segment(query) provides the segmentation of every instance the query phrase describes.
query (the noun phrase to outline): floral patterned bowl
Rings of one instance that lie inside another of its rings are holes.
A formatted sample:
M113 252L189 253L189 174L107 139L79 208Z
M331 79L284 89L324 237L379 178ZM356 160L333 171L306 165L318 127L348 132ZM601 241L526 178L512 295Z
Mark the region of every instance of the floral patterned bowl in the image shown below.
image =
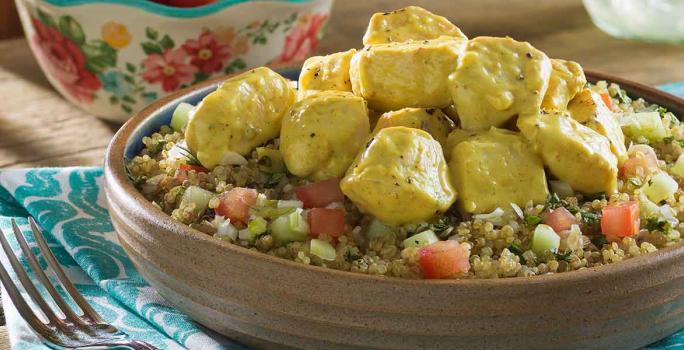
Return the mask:
M231 73L254 66L291 63L302 61L312 53L321 38L326 26L333 0L277 0L263 1L241 0L220 0L209 5L193 8L175 8L144 0L15 0L24 29L32 50L48 80L64 97L82 109L101 118L122 122L128 119L131 114L164 95L215 76Z

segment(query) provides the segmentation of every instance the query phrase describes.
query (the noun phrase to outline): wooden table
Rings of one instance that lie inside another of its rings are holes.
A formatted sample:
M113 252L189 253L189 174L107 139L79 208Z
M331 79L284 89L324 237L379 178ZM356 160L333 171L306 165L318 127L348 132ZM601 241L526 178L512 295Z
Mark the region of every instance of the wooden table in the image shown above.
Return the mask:
M647 84L657 84L684 79L684 46L672 46L614 39L594 28L579 0L534 1L526 0L434 1L416 0L410 1L380 0L346 1L337 0L327 36L318 49L319 53L327 53L361 45L361 38L369 16L372 12L389 10L410 4L420 5L448 17L471 37L479 35L509 35L520 40L526 40L553 57L569 58L580 62L584 67L612 73ZM64 100L52 89L43 76L23 39L0 41L0 94L3 98L0 110L0 168L13 168L39 166L100 165L108 141L119 126L99 120L79 110Z
M318 49L321 54L361 46L361 37L371 13L391 10L409 4L419 5L448 17L471 37L482 35L509 35L519 40L528 41L551 56L576 60L586 68L612 73L647 84L656 84L684 80L684 46L672 46L613 39L594 27L579 0L565 0L543 1L519 0L439 1L337 0L328 33ZM119 126L99 120L79 110L64 100L50 87L32 56L24 39L0 41L0 127L0 169L42 166L100 165L107 143ZM6 343L5 338L0 328L0 350Z

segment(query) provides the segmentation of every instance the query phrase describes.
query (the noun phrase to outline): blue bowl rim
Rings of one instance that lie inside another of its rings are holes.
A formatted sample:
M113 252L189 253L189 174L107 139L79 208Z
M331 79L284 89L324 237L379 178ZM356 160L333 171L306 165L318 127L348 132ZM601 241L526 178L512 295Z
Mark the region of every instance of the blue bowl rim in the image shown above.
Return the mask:
M69 7L92 4L103 4L120 5L126 7L131 7L140 9L150 13L169 17L182 18L193 18L205 16L218 12L226 8L245 3L249 3L266 2L257 0L219 0L214 3L202 6L190 8L185 8L173 7L146 0L42 0L42 2L59 7ZM298 4L314 2L320 0L269 0L268 2L277 2Z

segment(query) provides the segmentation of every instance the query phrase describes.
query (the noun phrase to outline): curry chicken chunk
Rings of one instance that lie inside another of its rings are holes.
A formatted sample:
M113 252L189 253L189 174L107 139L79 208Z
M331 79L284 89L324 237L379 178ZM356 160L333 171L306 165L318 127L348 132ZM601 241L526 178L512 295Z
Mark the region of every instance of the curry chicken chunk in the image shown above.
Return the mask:
M312 93L296 103L292 108L289 114L283 119L280 143L280 149L285 163L288 169L292 174L314 180L323 180L334 177L342 177L345 172L365 143L370 130L368 114L365 101L361 98L347 92L327 91Z
M227 152L234 152L244 156L252 152L254 148L278 136L280 132L281 120L295 100L295 92L285 78L268 68L260 67L226 80L219 88L205 97L197 107L185 130L185 139L189 148L205 168L212 169L221 162Z
M551 59L552 70L550 75L548 88L542 102L542 109L549 111L561 111L565 110L569 102L577 93L583 89L586 83L586 79L582 67L577 63L573 61L558 59Z
M625 138L617 118L605 104L599 94L594 92L589 89L584 89L572 100L568 106L568 111L573 119L592 129L607 138L610 143L611 149L621 164L627 157L627 150L625 144Z
M366 32L363 38L363 45L391 43L394 42L403 42L411 40L418 40L416 41L435 39L441 36L448 36L467 40L467 37L457 27L444 17L432 13L420 7L413 6L409 6L404 8L390 12L384 13L375 13L371 18Z
M560 180L567 183L575 190L587 194L591 194L603 192L609 194L614 193L617 189L618 160L612 151L610 143L607 138L597 132L575 120L565 113L552 113L527 116L519 120L518 125L523 133L534 145L552 174Z
M519 42L510 38L478 37L469 41L459 59L456 69L449 77L452 97L462 128L468 130L486 130L493 126L500 127L517 115L537 112L540 108L543 97L546 92L551 71L550 59L543 53L526 42Z
M300 99L311 91L328 90L345 91L352 92L349 74L349 66L351 58L356 51L355 48L347 51L332 54L324 56L317 56L311 57L304 62L299 78L298 85L298 97Z
M448 209L456 200L456 193L448 175L447 166L440 144L425 131L417 129L399 126L382 129L370 140L349 169L340 184L342 190L363 212L373 215L389 225L398 225L423 222Z
M430 108L405 108L400 110L384 113L377 122L373 134L384 128L394 126L403 126L412 128L421 129L427 132L436 140L440 143L443 148L446 147L446 141L449 134L454 128L454 124L440 109Z
M456 62L466 43L463 39L440 37L439 39L367 46L353 55L350 67L350 75L353 92L367 100L370 108L384 112L408 107L431 108L442 108L451 104L452 100L448 87L447 77L453 72Z
M450 150L449 168L452 181L459 194L458 203L462 210L469 213L483 213L490 212L498 208L508 208L511 202L523 207L530 200L536 203L543 203L548 196L548 192L543 164L541 159L528 144L524 138L518 134L511 131L491 128L492 129L464 139Z

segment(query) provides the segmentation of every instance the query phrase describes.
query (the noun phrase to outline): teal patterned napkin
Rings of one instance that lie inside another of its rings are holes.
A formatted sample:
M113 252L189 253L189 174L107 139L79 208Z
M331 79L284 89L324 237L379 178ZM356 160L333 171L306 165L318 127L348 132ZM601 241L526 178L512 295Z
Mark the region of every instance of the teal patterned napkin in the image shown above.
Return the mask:
M242 346L202 328L187 317L167 304L155 291L144 282L119 244L108 216L103 197L101 168L44 168L0 171L0 228L8 237L16 253L21 256L20 249L11 231L10 218L17 218L31 245L36 248L25 217L32 215L44 229L50 246L72 280L91 305L108 321L134 338L147 341L162 349L247 349ZM14 349L47 349L19 316L15 308L7 298L3 298L2 303L5 313L11 344ZM648 349L684 349L684 330L649 346ZM684 82L660 86L664 90L684 96ZM0 253L0 261L12 274L4 255ZM41 264L46 265L41 256Z
M46 238L55 255L77 288L103 317L107 321L136 339L145 340L162 349L246 349L201 327L170 306L150 287L144 282L119 244L108 215L102 189L102 168L44 168L0 171L0 228L8 238L15 252L22 257L20 248L11 231L10 219L15 217L34 250L38 252L26 220L27 215L32 215L46 232ZM2 298L12 349L47 349L21 318L8 298ZM13 274L4 254L0 254L0 260L9 272ZM39 256L42 266L46 266L45 261ZM22 258L22 263L28 267L27 261Z

